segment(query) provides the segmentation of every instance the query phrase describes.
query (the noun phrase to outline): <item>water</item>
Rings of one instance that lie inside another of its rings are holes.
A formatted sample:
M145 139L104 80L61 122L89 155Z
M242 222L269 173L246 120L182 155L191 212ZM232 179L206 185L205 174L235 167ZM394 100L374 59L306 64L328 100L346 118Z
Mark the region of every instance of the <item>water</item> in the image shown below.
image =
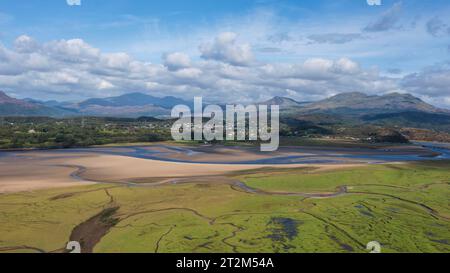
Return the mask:
M419 145L432 151L436 153L437 153L441 154L435 158L438 159L450 159L450 143L427 142L414 142L415 145Z
M439 154L438 156L424 156L424 154L409 152L402 152L398 150L388 150L384 151L358 148L353 149L343 148L296 148L290 148L285 150L309 153L306 155L283 155L260 159L252 160L238 160L226 162L222 161L218 162L214 161L193 161L188 158L203 152L184 147L164 145L142 146L111 147L93 148L79 148L56 150L44 150L39 152L49 152L54 154L63 153L91 153L126 156L143 159L159 160L172 162L187 163L222 164L253 164L261 165L292 164L335 164L353 160L374 164L388 162L430 160L439 160L450 159L450 144L445 143L415 142L416 147L424 147L432 154L431 152ZM0 152L0 157L9 156L25 155L28 152ZM180 154L184 155L189 159L177 159L170 156L174 154Z

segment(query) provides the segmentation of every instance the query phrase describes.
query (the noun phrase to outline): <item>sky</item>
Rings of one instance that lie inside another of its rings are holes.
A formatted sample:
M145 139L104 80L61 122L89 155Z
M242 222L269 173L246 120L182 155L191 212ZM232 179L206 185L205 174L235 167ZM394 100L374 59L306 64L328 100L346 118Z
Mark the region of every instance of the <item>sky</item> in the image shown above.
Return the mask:
M109 97L131 92L140 92L156 96L173 96L190 99L194 96L202 96L206 102L257 102L276 96L286 96L301 101L317 100L344 92L362 92L372 95L378 95L395 92L410 93L438 106L450 108L450 2L446 0L381 0L381 5L369 5L367 0L321 0L317 1L283 0L173 0L158 1L137 0L0 0L0 89L12 96L45 100L75 101L93 97Z

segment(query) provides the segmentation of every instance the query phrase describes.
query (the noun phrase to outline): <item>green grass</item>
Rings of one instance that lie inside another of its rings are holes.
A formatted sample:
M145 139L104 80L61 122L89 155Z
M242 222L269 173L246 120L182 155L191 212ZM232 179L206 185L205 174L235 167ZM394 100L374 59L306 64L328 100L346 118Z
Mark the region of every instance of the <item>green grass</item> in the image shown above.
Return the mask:
M250 194L234 190L229 185L221 184L202 185L188 184L148 188L101 185L43 191L22 194L0 195L0 248L25 245L48 251L61 250L67 242L74 227L109 207L120 207L113 217L119 221L94 248L95 252L302 252L366 252L365 245L373 240L381 242L383 252L450 252L450 213L449 202L450 162L394 165L380 165L325 172L318 172L312 168L292 169L279 172L270 169L234 174L250 186L271 191L321 192L334 191L337 186L348 185L350 194L332 198L306 198L291 196L276 196Z
M263 174L245 175L238 177L249 186L265 190L280 191L297 191L301 192L314 191L334 191L336 187L344 185L358 186L369 185L389 186L409 188L413 189L431 183L450 182L450 177L449 165L438 166L431 166L428 164L407 164L385 165L376 165L367 167L355 168L348 168L341 170L325 172L317 172L314 170L294 170L284 173L277 173L267 176Z
M85 220L101 211L104 203L107 202L108 198L103 189L106 186L91 186L82 188L73 188L17 194L5 195L0 195L0 247L23 246L30 246L39 248L48 251L56 250L64 247L67 242L71 232L74 227ZM67 193L68 192L82 192L69 198L51 201L52 197Z
M351 148L359 148L378 149L394 145L391 143L374 143L364 142L360 140L354 140L346 138L340 138L335 136L334 138L322 138L300 137L293 136L291 137L280 137L280 146L293 146L326 147ZM401 145L405 145L407 144L395 143L396 146Z

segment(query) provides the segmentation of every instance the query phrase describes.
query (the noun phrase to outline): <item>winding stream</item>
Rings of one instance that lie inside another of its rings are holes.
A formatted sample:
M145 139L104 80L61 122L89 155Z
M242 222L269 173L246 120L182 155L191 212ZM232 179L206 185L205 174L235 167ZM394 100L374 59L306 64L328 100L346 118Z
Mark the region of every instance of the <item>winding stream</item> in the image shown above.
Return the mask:
M38 152L55 154L62 153L67 154L74 153L72 154L88 153L123 156L145 159L171 162L182 163L214 164L253 165L275 165L280 164L284 165L295 164L336 164L348 162L358 162L372 164L377 164L389 162L404 162L426 160L441 160L450 159L450 144L443 143L421 142L414 142L409 149L401 149L397 148L391 149L346 148L322 147L281 147L278 154L269 157L263 154L264 158L247 160L243 159L217 160L199 160L195 159L195 155L209 155L220 156L220 153L216 153L214 149L208 149L202 146L196 147L185 147L166 145L162 144L147 146L129 146L107 147L77 148L54 150L43 150ZM29 151L11 152L0 152L0 157L14 156L19 155L25 155ZM226 147L229 149L240 149L247 152L262 155L257 150L246 148L234 148ZM291 153L300 153L296 155Z

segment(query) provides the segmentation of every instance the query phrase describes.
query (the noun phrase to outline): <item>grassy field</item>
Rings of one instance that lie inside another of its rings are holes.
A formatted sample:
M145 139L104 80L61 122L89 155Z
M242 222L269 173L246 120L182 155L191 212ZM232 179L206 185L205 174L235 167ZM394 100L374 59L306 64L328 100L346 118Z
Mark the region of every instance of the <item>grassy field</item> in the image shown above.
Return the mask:
M93 252L366 252L365 247L369 241L381 242L383 252L450 252L450 186L450 162L435 163L424 163L379 165L322 172L312 168L292 169L283 171L261 170L230 175L251 187L268 192L315 193L336 192L338 187L346 186L347 192L340 196L325 198L246 193L226 184L185 184L155 187L130 187L108 184L16 194L0 195L0 252L62 252L67 242L72 239L80 240L84 246L91 245Z

